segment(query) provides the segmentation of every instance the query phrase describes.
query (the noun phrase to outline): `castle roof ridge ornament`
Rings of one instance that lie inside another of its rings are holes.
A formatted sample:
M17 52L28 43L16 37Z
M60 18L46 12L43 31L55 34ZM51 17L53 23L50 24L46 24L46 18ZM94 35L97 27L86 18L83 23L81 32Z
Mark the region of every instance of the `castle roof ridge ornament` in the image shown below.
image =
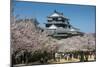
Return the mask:
M63 13L57 12L55 9L54 12L55 13L62 15L63 15Z
M58 13L56 12L58 11L54 10L55 13Z

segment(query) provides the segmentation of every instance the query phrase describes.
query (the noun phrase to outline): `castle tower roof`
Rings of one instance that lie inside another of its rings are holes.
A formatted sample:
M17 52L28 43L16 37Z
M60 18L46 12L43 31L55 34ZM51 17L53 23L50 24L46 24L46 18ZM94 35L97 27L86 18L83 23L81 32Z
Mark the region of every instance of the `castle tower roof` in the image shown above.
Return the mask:
M64 17L63 14L64 13L57 12L55 9L54 13L53 13L48 17Z
M54 25L52 25L48 28L51 29L56 29L58 28Z

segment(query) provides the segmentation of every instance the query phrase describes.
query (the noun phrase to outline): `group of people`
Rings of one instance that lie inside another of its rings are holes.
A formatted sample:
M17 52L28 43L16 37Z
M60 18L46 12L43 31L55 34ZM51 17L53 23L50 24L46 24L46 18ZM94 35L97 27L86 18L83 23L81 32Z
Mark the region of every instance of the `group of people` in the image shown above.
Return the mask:
M59 53L55 53L55 60L56 62L60 62L61 59L65 59L65 61L70 61L74 59L76 59L81 62L85 62L86 60L86 62L90 60L89 59L95 60L96 59L96 55L94 51L76 51L78 52L73 52Z

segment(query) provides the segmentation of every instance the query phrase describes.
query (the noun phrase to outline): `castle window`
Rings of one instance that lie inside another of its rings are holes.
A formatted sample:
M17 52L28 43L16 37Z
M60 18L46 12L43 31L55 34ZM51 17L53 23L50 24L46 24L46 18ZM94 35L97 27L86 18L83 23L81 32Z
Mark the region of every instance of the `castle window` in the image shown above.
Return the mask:
M62 18L62 22L65 22L64 18L63 20Z
M57 18L53 18L54 21L57 21L59 19Z

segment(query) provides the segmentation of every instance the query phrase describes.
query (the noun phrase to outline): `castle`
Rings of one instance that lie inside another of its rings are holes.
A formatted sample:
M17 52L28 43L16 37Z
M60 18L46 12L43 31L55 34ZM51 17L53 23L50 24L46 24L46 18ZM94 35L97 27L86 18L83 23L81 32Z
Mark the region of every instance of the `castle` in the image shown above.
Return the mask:
M76 35L80 34L80 33L79 29L78 29L74 27L70 24L69 19L64 16L63 13L58 12L55 10L51 15L47 17L47 23L45 23L46 31L48 32L48 36L59 37L66 37L74 35Z

